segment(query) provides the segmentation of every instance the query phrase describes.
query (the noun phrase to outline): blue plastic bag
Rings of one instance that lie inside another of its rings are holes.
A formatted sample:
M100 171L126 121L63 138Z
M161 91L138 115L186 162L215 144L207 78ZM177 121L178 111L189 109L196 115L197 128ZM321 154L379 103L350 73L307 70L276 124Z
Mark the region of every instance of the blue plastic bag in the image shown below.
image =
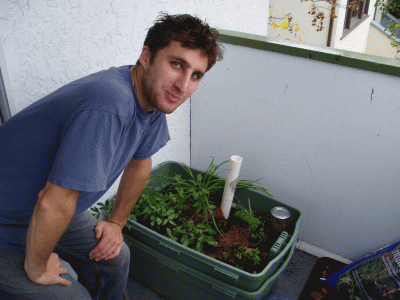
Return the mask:
M367 300L390 299L400 299L400 242L394 244L378 250L348 265L339 271L328 277L324 282L337 290L340 296L340 300Z

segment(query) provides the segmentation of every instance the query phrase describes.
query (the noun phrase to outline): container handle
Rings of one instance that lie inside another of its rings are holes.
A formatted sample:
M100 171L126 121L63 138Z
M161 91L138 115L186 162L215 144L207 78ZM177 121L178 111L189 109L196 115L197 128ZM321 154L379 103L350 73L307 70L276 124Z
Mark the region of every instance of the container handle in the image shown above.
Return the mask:
M181 251L163 242L159 242L159 245L164 247L167 248L167 249L172 251L176 253L174 254L180 255L181 253Z
M236 275L221 269L215 267L214 270L214 272L217 272L223 274L225 276L229 277L229 278L234 280L236 281L239 279L239 275Z
M284 248L288 244L288 240L290 236L286 231L283 231L280 236L271 248L268 256L268 260L271 260L278 256Z

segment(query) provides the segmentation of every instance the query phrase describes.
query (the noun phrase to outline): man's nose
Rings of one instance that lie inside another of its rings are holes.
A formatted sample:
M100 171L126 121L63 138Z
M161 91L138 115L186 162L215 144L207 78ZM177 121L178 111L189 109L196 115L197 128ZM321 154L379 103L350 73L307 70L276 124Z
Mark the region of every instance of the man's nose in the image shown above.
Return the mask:
M179 76L175 82L175 86L177 90L181 93L185 93L187 90L190 82L191 76L190 74L181 74L181 76Z

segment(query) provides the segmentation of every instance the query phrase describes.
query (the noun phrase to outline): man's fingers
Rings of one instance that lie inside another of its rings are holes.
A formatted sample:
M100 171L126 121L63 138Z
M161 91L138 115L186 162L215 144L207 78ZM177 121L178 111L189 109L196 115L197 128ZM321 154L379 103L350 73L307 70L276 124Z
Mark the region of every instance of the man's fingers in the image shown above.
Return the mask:
M103 227L103 226L102 222L99 222L95 228L95 235L98 240L102 235Z
M110 244L110 241L104 238L102 239L101 239L97 246L89 252L89 257L92 258L98 258L102 256L106 253L109 247L108 244Z
M123 244L122 243L112 244L114 243L110 243L106 244L103 244L101 248L99 244L97 247L93 250L93 253L90 253L89 256L91 259L95 259L96 261L104 259L111 259L119 255L121 249ZM98 246L100 248L96 249ZM109 248L108 249L108 250L105 249Z
M57 281L57 283L65 286L70 286L71 284L72 283L68 280L64 278L60 277L59 278Z
M66 268L62 267L60 269L60 274L64 274L62 275L68 274L68 270Z
M107 260L111 259L119 255L120 249L121 248L120 245L117 245L111 249L107 254L108 255L105 255L104 259Z
M122 246L122 242L120 243L111 238L103 236L103 237L95 248L89 253L89 257L91 258L98 259L103 259L114 252L114 250L121 244Z
M120 251L122 247L118 247L110 256L105 259L107 260L112 259L116 257L120 254Z
M119 245L109 243L107 246L108 250L105 250L96 257L97 260L106 259L111 255L112 255L118 246Z

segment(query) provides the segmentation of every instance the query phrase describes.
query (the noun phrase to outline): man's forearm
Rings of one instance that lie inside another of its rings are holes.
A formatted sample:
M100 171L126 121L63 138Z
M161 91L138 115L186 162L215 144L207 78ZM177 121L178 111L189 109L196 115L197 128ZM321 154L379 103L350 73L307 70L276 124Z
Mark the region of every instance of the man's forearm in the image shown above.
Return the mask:
M44 271L49 258L57 243L69 224L74 214L77 196L76 194L71 195L63 200L61 196L48 191L50 186L46 185L39 195L38 200L33 213L28 230L26 242L26 249L25 268L29 276L37 275ZM51 197L56 199L49 198Z
M122 228L126 223L128 219L129 215L137 201L149 177L151 170L152 166L152 162L151 157L145 160L132 160L128 165L124 171L118 190L117 196L117 200L114 208L109 218L109 221L119 224Z

